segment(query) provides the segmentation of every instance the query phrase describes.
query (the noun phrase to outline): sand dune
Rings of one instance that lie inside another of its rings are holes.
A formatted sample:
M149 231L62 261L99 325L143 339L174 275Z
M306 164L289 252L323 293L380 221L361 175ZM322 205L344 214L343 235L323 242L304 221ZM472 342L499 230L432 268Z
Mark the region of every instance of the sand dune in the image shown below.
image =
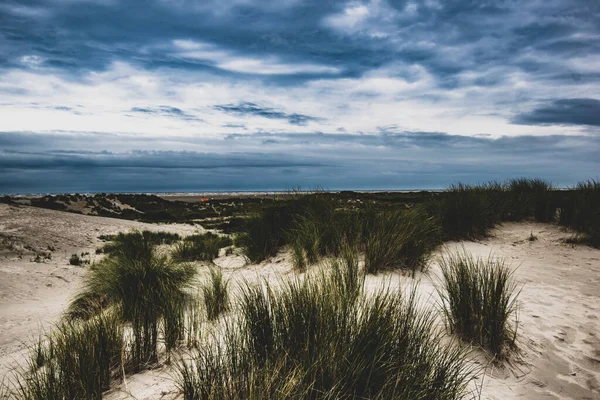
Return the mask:
M490 255L506 258L516 270L515 276L522 288L520 296L521 308L519 316L520 354L504 367L488 367L482 386L481 399L600 399L600 250L583 246L573 247L562 242L569 234L554 225L531 223L511 223L502 225L493 231L493 237L479 242L448 243L447 248L464 247L474 254L486 257ZM89 251L92 259L96 257L93 250L99 244L98 235L134 229L166 230L183 234L193 233L194 228L187 225L152 225L122 220L80 215L28 207L0 206L0 233L4 234L0 254L0 374L5 375L22 352L26 340L36 335L40 327L50 327L81 283L86 268L67 265L70 254ZM164 399L180 397L172 380L173 371L165 366L127 378L127 385L118 386L104 396L108 399ZM242 257L234 255L219 258L215 262L223 268L225 274L235 280L275 279L279 276L293 274L289 255L284 252L263 264L247 266ZM434 306L437 298L434 285L440 270L433 259L430 271L417 277L424 305ZM388 278L394 285L411 283L413 279L397 274L384 274L367 279L367 285L373 288ZM47 250L54 247L51 259L39 264L30 260L38 253ZM530 234L536 235L537 241L528 241Z

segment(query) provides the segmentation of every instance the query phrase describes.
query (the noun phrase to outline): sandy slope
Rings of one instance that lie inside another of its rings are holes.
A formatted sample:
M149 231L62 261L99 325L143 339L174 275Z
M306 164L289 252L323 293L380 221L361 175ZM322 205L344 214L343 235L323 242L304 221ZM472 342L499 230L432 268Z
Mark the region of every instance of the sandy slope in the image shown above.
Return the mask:
M555 226L531 223L503 224L494 231L494 236L481 242L449 243L448 248L464 246L469 252L486 257L490 255L505 257L516 269L515 276L521 285L520 340L521 354L504 368L488 368L482 391L482 399L600 399L600 251L583 246L572 247L561 242L568 235ZM7 363L19 354L21 342L36 333L40 324L48 324L56 319L81 281L85 269L68 266L67 260L70 253L92 250L97 242L96 235L135 228L151 228L190 233L194 228L180 225L159 226L112 219L77 215L32 208L17 208L0 205L0 232L20 238L31 245L56 247L52 260L41 264L30 262L27 257L16 259L16 253L0 255L0 373L7 371ZM173 370L163 367L127 378L127 385L121 385L105 395L106 399L171 399L180 397L172 380ZM215 261L233 281L267 279L272 280L279 276L292 274L289 255L284 253L260 265L246 266L240 256L221 257ZM433 260L430 272L417 277L423 306L435 305L437 298L434 286L439 269ZM367 286L373 288L388 278L395 285L411 284L414 280L397 274L368 277ZM532 242L527 240L531 232L539 239Z
M88 216L25 206L19 207L0 204L0 233L3 239L0 244L0 381L10 368L13 360L18 359L20 352L31 338L36 337L41 328L48 328L55 322L69 300L76 291L86 270L84 267L71 266L67 261L72 253L90 252L91 261L96 257L94 250L102 243L96 238L102 234L109 234L136 229L162 230L187 234L194 232L194 227L187 225L155 225L117 219ZM51 253L51 259L40 263L32 261L37 253ZM55 250L50 252L49 247Z

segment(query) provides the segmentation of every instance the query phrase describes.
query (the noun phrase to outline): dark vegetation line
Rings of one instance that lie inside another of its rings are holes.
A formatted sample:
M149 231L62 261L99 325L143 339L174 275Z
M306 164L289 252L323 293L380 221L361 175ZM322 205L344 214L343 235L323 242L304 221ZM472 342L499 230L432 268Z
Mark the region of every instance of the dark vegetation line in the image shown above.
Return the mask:
M283 245L291 245L296 266L301 269L314 262L321 256L338 254L341 245L349 243L365 253L368 272L376 272L381 269L398 268L415 271L424 267L428 255L443 241L483 238L497 224L504 221L519 221L530 219L540 222L555 222L581 233L577 240L596 247L600 246L600 183L592 180L578 184L576 188L568 190L555 190L548 182L537 179L516 179L501 183L493 182L480 185L455 184L444 192L429 195L417 202L401 203L341 198L326 192L301 196L268 207L247 219L236 242L252 262L259 262L275 254Z

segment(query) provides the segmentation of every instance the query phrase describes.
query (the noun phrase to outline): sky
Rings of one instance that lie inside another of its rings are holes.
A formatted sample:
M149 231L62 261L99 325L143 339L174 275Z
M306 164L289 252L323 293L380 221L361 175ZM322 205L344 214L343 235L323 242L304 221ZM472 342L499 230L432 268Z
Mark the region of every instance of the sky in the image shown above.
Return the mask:
M216 0L0 0L0 193L91 192L175 192L308 189L312 188L373 190L442 188L456 182L474 183L523 176L544 178L562 187L600 176L600 2L596 0L450 1Z

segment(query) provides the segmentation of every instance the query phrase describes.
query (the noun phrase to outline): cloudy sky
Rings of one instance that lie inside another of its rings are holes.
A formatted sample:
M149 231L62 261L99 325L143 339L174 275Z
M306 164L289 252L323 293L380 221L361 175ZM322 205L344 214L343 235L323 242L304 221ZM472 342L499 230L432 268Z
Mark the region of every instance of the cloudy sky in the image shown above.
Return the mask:
M600 4L597 0L451 1L193 0L1 0L0 5L0 192L265 190L304 187L367 189L441 188L455 181L475 182L519 176L540 176L562 186L600 176Z

